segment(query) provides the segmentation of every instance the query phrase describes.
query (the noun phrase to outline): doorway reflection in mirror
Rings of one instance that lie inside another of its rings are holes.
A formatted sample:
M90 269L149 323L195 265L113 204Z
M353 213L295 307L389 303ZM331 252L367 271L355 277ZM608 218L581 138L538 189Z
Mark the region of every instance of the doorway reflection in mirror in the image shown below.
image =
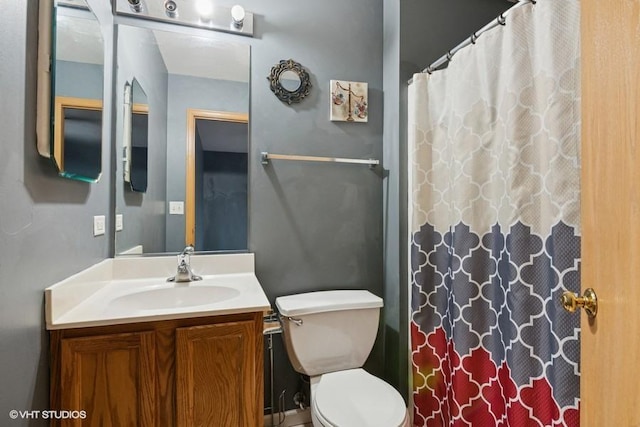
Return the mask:
M189 143L189 111L202 111L219 113L223 116L242 115L244 122L242 147L232 153L246 155L248 147L249 76L250 50L248 45L197 36L187 28L175 28L176 32L162 31L128 25L118 25L117 64L117 98L123 102L125 82L137 81L145 92L148 108L147 120L146 173L147 181L145 193L130 191L123 179L124 174L122 170L115 175L121 182L116 185L116 213L123 215L125 226L123 230L116 233L116 254L122 254L133 248L148 253L180 252L187 244L194 244L197 251L210 250L246 250L248 221L246 210L241 215L235 208L246 205L246 174L248 160L243 161L244 179L235 180L234 184L243 185L245 190L236 192L231 199L221 200L220 185L231 177L217 170L211 175L191 179L191 170L187 170L188 158L196 159L195 146ZM205 212L205 208L196 204L196 198L202 202L206 196L196 196L195 189L205 188L203 179L214 184L217 204L213 214L196 215L196 211ZM118 168L124 167L123 140L124 109L120 108L117 116L116 147ZM237 238L230 244L209 244L204 240L190 237L210 233L231 234ZM228 151L222 151L217 160L228 159L214 167L228 168L234 161ZM169 201L184 203L185 210L169 212ZM132 139L131 168L135 160L133 153L137 144ZM232 219L219 217L225 211ZM226 204L233 198L233 208ZM132 115L131 127L136 128ZM130 178L135 181L132 168ZM204 232L207 226L213 231Z

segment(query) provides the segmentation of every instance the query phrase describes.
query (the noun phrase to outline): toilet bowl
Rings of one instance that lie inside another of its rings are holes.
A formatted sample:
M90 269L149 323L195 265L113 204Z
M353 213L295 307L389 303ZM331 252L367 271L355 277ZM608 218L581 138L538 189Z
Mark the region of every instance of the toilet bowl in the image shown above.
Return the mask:
M289 359L297 372L310 376L311 390L311 414L313 427L409 427L409 418L405 403L400 394L389 384L365 371L362 367L372 349L377 333L380 309L383 305L383 300L367 291L359 290L340 290L315 292L278 297L276 302L283 328L284 340Z
M384 427L409 427L409 419L404 400L394 388L385 382L361 369L353 369L321 375L311 379L311 409L313 426L321 427L347 427L351 426Z

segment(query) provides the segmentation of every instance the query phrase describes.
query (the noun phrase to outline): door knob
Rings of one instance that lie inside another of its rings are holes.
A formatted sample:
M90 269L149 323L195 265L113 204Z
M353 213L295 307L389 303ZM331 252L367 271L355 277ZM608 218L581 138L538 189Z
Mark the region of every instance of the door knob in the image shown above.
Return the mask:
M560 301L564 309L571 313L575 312L579 308L584 308L587 314L591 318L595 318L597 314L597 296L595 292L592 288L589 288L584 291L584 296L579 296L572 292L568 291L564 292L560 298Z

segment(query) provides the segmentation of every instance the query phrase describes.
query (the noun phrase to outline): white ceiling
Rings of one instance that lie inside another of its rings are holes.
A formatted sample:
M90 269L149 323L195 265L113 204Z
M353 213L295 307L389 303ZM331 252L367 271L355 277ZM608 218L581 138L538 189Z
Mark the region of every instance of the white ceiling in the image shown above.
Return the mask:
M104 55L103 52L103 40L99 24L90 12L84 10L72 9L60 7L57 14L56 49L55 53L56 59L66 61L81 62L93 64L103 64Z
M249 65L250 58L248 45L219 40L215 40L178 33L159 31L153 31L155 37L169 74L175 74L206 78L244 82L249 82Z

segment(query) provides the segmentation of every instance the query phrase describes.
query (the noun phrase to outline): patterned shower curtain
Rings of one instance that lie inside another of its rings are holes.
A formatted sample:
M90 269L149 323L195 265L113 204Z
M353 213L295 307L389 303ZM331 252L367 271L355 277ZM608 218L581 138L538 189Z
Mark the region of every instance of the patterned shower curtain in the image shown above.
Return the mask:
M506 23L480 36L475 45L457 52L447 69L430 74L416 74L409 89L409 157L411 321L412 401L415 426L524 426L579 426L579 315L566 313L558 303L563 290L580 291L579 171L580 167L579 0L539 0L515 9L507 16Z

